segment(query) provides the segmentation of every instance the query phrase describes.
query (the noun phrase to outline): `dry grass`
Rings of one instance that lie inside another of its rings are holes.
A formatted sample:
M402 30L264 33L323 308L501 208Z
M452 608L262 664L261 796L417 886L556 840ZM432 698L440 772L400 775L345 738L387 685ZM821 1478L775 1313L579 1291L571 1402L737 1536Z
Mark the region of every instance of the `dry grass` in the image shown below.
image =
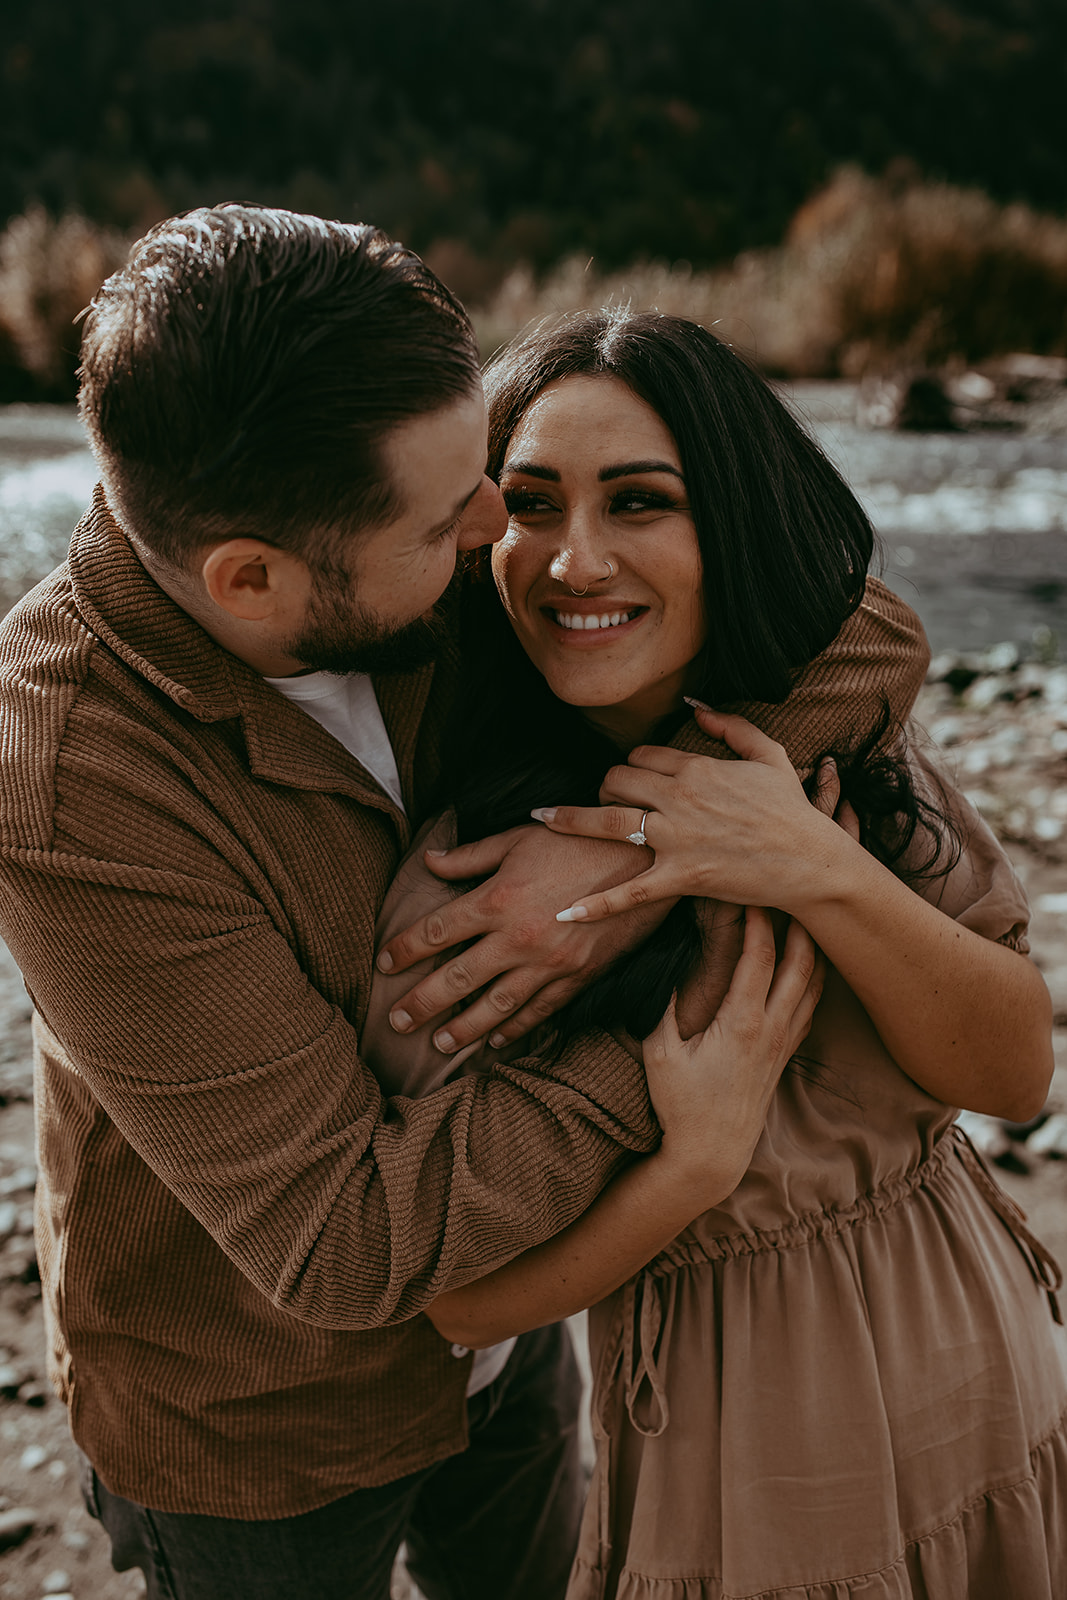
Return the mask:
M566 260L540 283L527 267L516 267L493 297L473 313L484 350L489 353L531 320L569 309L619 303L692 317L751 354L768 372L794 377L849 376L901 366L945 365L1017 350L1048 354L1067 353L1067 222L1020 206L1000 207L982 193L920 183L873 179L847 168L800 209L781 248L745 254L724 270L695 272L685 264L651 263L602 277L585 260Z
M685 263L648 263L603 276L585 259L567 259L542 279L520 263L472 312L486 356L533 319L573 309L622 302L691 317L750 354L765 371L789 377L855 376L905 367L949 366L1014 351L1067 355L1067 221L1020 206L1001 207L981 193L900 178L875 179L846 168L801 208L780 248L744 254L727 267L700 273ZM0 236L0 398L72 398L79 337L74 320L106 276L124 261L128 240L73 213L54 221L38 206L11 220ZM437 262L448 280L448 261Z
M11 219L0 236L0 365L8 368L5 387L12 388L12 377L22 379L18 386L29 399L67 399L73 397L80 336L75 321L106 277L124 262L129 242L119 233L102 228L76 213L53 219L38 205Z

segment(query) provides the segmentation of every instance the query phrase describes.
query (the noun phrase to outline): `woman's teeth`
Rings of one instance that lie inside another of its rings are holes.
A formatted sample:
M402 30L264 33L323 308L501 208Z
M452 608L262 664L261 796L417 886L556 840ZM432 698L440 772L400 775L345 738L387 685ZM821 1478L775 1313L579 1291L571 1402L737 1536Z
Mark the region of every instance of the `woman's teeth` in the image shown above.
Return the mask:
M637 615L637 609L623 611L617 611L600 615L569 613L554 610L553 615L558 625L568 629L585 631L615 627L631 620Z

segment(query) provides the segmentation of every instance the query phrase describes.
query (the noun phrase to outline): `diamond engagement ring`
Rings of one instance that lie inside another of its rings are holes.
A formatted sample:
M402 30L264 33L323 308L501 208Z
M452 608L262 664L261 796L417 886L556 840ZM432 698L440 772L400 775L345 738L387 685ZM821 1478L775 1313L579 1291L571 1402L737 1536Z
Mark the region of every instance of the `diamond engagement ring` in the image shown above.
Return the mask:
M642 815L640 824L637 830L627 835L626 837L628 841L638 846L643 846L647 844L647 838L644 830L645 822L649 813L646 809Z

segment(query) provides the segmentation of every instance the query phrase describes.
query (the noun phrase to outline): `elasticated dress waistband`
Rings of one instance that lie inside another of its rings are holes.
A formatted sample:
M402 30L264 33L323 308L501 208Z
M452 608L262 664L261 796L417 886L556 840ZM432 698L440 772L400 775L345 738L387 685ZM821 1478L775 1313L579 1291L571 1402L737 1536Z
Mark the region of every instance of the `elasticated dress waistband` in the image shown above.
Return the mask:
M906 1201L919 1189L938 1180L957 1147L954 1127L939 1141L929 1156L910 1171L895 1174L879 1186L845 1205L811 1209L774 1228L744 1230L715 1234L703 1239L684 1235L674 1240L647 1265L644 1272L662 1276L687 1268L751 1255L803 1248L816 1240L835 1236L871 1221Z
M844 1206L813 1209L778 1227L765 1230L743 1230L713 1235L705 1239L683 1236L673 1241L645 1267L644 1273L657 1278L720 1261L802 1248L817 1240L831 1238L873 1221L908 1200L918 1190L938 1182L953 1156L959 1160L1026 1255L1037 1280L1053 1293L1062 1281L1055 1263L1046 1262L1048 1254L1027 1230L1025 1215L996 1183L982 1159L961 1128L955 1124L945 1132L927 1158L912 1169L892 1176L884 1183Z

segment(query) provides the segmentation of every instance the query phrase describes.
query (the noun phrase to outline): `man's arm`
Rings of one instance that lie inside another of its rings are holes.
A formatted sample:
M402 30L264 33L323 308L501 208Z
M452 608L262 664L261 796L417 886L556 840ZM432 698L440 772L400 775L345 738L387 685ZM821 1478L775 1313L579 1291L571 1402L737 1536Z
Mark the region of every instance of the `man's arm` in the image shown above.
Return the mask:
M128 1143L264 1295L301 1319L330 1328L371 1328L411 1317L441 1292L499 1264L573 1221L627 1158L655 1147L659 1137L640 1067L611 1038L587 1035L547 1070L523 1061L447 1087L425 1100L385 1100L361 1058L353 1025L309 981L278 925L278 909L230 864L237 854L211 805L190 794L181 816L129 791L113 745L70 786L77 793L51 850L8 848L0 865L3 929L43 1018L72 1066ZM119 816L128 860L103 859L73 832L80 809Z

